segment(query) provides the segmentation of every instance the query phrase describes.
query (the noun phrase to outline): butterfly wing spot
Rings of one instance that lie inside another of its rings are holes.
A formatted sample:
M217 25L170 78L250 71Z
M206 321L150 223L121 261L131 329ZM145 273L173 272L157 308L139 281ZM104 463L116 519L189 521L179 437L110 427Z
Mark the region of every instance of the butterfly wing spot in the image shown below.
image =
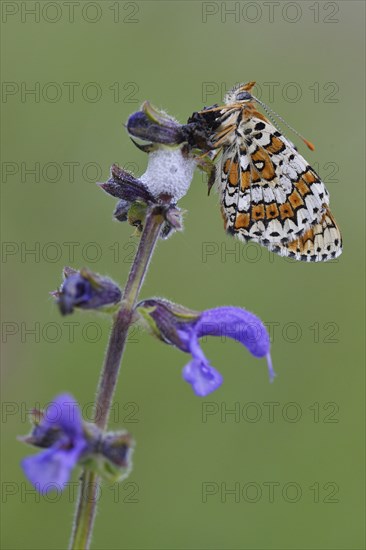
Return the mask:
M308 169L302 176L302 178L306 183L311 185L312 184L318 182L319 182L319 180L311 169ZM309 166L308 168L310 168Z
M229 173L232 162L232 160L231 159L227 159L224 164L223 167L223 172L226 176Z
M301 181L296 183L296 188L299 193L304 197L308 194L312 192L311 191L307 184L304 181L300 180Z
M245 214L241 213L237 215L235 221L235 230L245 229L249 226L249 222L250 218L249 214Z
M265 216L264 205L262 204L254 206L251 211L252 219L258 220L261 220L265 218Z
M271 219L280 217L280 214L276 203L275 202L266 206L266 215L267 219Z
M248 170L246 171L242 171L241 176L241 191L244 191L250 187L251 179L250 171Z
M288 218L294 218L294 212L289 202L285 202L287 203L282 204L279 206L280 216L282 220L284 220Z
M265 124L261 121L257 123L256 123L254 127L255 129L255 130L259 131L265 129Z
M267 152L274 155L277 155L282 152L286 149L286 146L284 142L275 135L273 133L270 137L270 142L266 147Z
M261 178L258 171L257 170L254 166L251 166L250 172L251 184L255 184L261 182Z
M293 191L291 195L288 198L289 201L291 205L295 210L301 206L305 205L301 197L297 191Z
M264 150L258 149L252 156L252 160L257 170L259 170L261 174L261 177L268 181L270 181L274 179L276 175L275 169L268 155Z
M230 170L229 173L229 184L234 187L238 186L240 179L240 174L239 165L237 161L233 160L231 164Z

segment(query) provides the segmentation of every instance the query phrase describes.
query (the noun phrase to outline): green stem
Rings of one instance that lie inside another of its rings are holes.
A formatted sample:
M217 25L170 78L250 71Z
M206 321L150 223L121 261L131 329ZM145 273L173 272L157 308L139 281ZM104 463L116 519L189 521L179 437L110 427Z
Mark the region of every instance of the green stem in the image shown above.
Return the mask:
M144 228L136 255L133 262L123 294L121 307L115 316L103 368L98 387L95 410L95 424L104 430L107 426L110 410L119 372L121 361L125 346L129 327L133 319L134 310L148 267L150 260L157 242L164 219L161 208L153 207L147 215ZM79 494L70 546L70 550L84 550L89 549L96 511L96 503L98 494L99 478L95 473L85 469L81 477Z

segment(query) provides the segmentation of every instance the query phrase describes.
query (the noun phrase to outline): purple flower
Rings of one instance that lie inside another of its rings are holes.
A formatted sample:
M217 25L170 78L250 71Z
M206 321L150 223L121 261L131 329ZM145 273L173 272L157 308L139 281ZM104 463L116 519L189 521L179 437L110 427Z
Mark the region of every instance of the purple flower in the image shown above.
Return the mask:
M275 374L272 366L270 354L270 341L268 332L261 320L253 314L241 308L229 306L214 308L201 313L192 311L162 299L152 299L138 303L138 310L154 334L167 343L173 344L183 351L192 354L192 359L183 369L183 379L191 384L194 391L198 396L206 396L222 384L223 378L220 373L213 368L204 354L199 343L199 339L208 335L212 336L229 337L238 341L245 346L252 355L258 358L266 357L271 382Z
M110 482L120 481L127 476L132 467L132 457L134 442L130 434L126 431L110 432L105 432L94 424L83 421L78 405L72 396L64 394L57 397L44 412L35 409L32 414L34 424L30 435L18 438L24 442L46 450L37 455L25 458L22 462L23 469L27 477L37 490L43 494L55 489L63 489L69 478L72 470L78 463L94 471Z
M23 459L22 466L26 476L39 492L44 494L56 487L63 489L69 479L71 472L82 456L88 449L88 443L84 435L83 425L80 410L74 398L67 394L62 394L52 402L41 416L40 421L35 427L31 435L25 438L24 441L47 449L37 455Z

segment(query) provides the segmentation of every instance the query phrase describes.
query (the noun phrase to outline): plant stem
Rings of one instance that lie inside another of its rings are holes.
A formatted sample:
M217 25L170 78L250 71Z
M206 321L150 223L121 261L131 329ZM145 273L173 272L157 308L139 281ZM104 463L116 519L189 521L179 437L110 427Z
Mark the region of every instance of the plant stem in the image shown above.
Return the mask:
M146 274L150 260L157 242L164 219L161 207L152 207L147 216L137 252L133 262L123 294L121 307L115 316L102 372L99 383L95 406L95 424L103 430L107 427L110 410L119 372L121 361L125 346L129 327L133 319L133 315L138 296ZM71 550L84 550L89 549L96 511L96 504L98 495L99 479L95 473L85 469L81 477L79 495L70 545Z

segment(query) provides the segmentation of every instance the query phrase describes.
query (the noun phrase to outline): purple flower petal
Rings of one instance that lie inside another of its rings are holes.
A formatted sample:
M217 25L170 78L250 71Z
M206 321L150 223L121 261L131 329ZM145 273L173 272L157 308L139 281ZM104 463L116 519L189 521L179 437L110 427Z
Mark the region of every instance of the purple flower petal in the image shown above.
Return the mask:
M229 337L238 341L244 345L255 357L266 357L270 380L272 382L275 375L272 364L270 353L270 340L268 332L261 320L253 314L243 309L230 306L226 306L203 311L197 322L192 326L180 327L178 333L184 347L188 348L194 358L204 364L208 364L206 359L200 347L197 339L207 335L225 337Z
M223 383L223 378L220 373L207 363L204 364L196 359L194 359L185 366L182 373L185 381L191 384L194 391L197 396L204 397L218 388Z
M268 355L270 348L270 341L268 331L260 319L252 313L240 308L229 306L225 306L204 311L201 316L195 328L198 338L208 335L229 337L238 341L244 345L255 357L262 357Z
M62 431L72 437L77 437L82 435L83 431L81 414L77 401L70 395L65 393L60 395L51 403L48 406L44 413L42 424L46 427L60 427Z
M45 494L51 490L62 490L69 479L72 469L76 464L80 453L80 449L75 448L71 451L60 450L53 447L34 456L23 459L22 464L23 469L28 479L40 493Z

